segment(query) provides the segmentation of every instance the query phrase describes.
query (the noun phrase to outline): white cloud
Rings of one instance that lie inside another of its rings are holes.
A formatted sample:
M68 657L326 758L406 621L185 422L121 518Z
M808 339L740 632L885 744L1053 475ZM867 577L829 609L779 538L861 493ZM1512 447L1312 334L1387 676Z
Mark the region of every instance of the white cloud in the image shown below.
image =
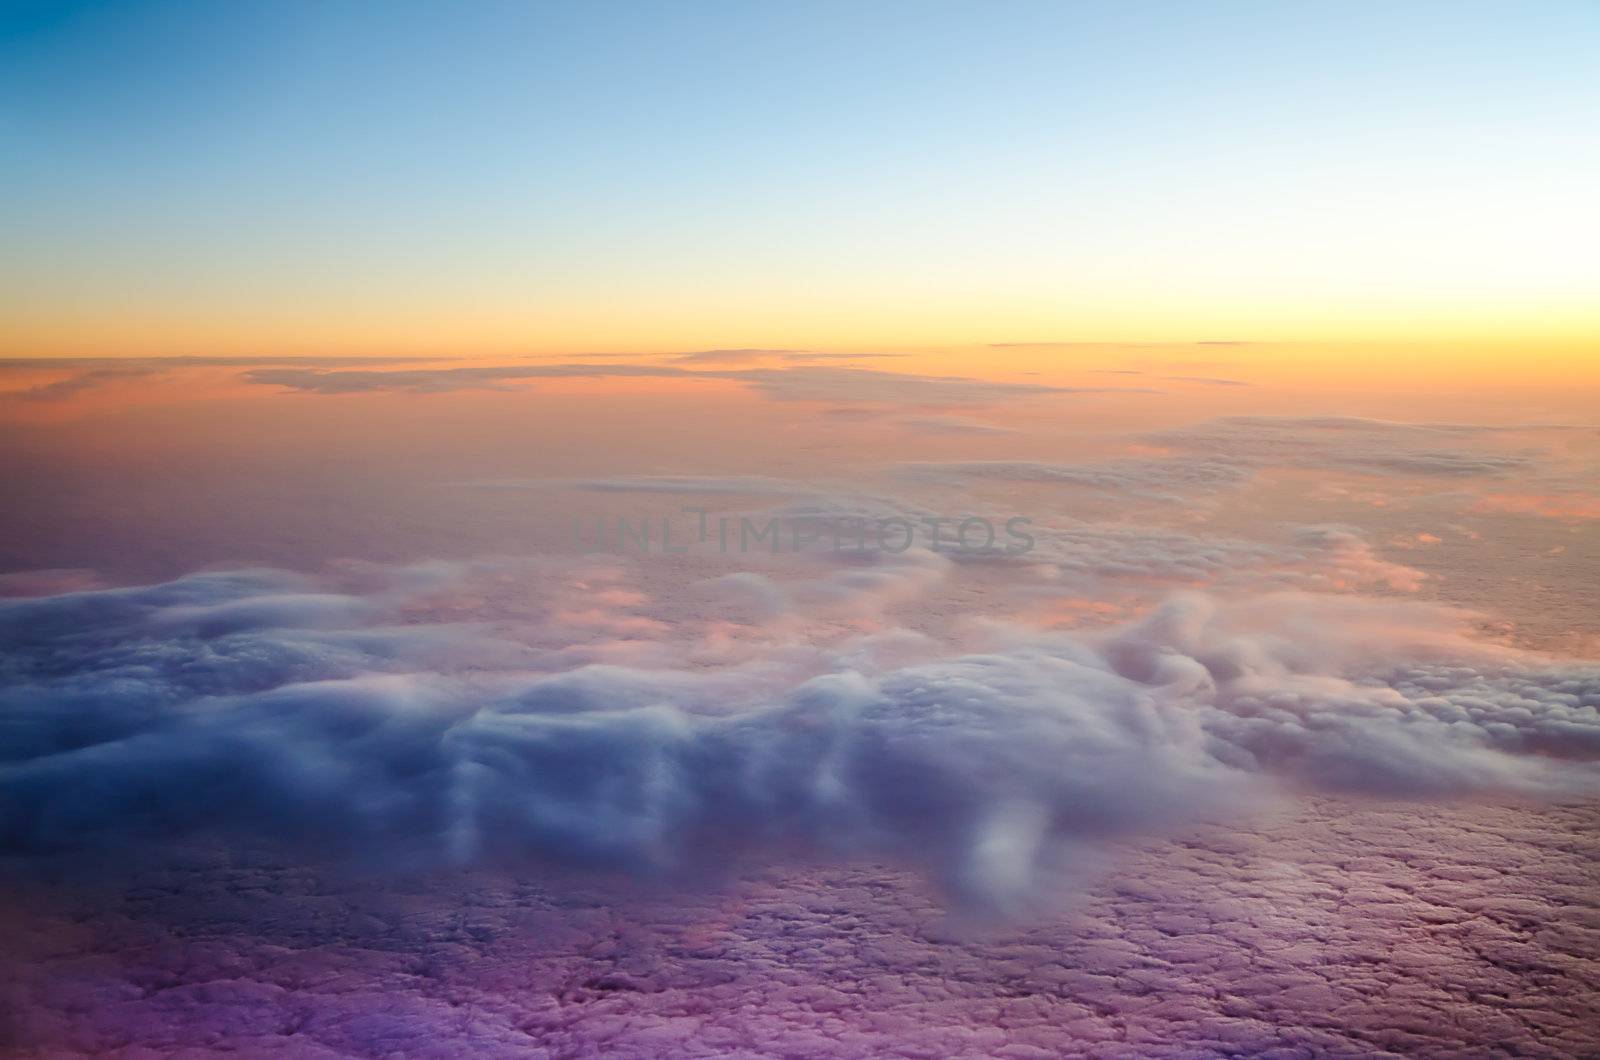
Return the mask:
M702 872L741 852L805 849L819 855L888 857L920 868L963 901L1013 909L1102 840L1154 831L1274 790L1298 788L1439 797L1495 791L1550 795L1594 792L1600 755L1600 667L1542 661L1466 639L1461 615L1421 604L1287 593L1224 604L1180 595L1134 624L1089 635L999 629L985 651L961 653L912 636L886 652L846 641L828 649L802 645L804 631L726 666L694 661L691 644L654 654L650 665L581 665L528 639L450 623L396 625L405 590L341 596L273 571L200 575L154 587L0 603L9 686L0 703L7 759L0 769L0 834L10 848L162 841L194 827L334 839L340 848L422 861L489 855ZM942 558L912 554L789 587L752 576L725 589L760 589L781 613L914 597L942 576Z

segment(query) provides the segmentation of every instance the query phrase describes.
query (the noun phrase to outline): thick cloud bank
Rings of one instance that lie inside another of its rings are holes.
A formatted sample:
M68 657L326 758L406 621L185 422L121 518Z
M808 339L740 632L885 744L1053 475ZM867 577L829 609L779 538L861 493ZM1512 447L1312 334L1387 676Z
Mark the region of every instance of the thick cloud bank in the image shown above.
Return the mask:
M699 872L743 851L893 858L923 869L956 896L1000 909L1026 899L1091 845L1298 788L1433 797L1504 791L1541 795L1589 794L1600 779L1600 666L1554 663L1473 643L1456 631L1462 617L1422 605L1287 593L1224 606L1197 595L1175 597L1135 624L1091 636L996 628L982 649L958 653L922 636L879 633L797 656L793 644L771 644L731 665L573 666L520 631L423 619L401 588L337 594L288 574L261 571L201 574L146 588L77 593L1 603L0 842L12 851L154 842L189 829L252 830L419 861L517 858Z

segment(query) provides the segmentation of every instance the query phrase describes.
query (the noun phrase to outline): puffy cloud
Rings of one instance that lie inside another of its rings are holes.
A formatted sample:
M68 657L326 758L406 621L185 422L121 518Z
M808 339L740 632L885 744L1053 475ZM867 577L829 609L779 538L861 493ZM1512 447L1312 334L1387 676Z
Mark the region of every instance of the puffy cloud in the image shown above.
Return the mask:
M746 571L720 577L711 582L732 600L755 605L755 612L763 622L779 616L797 615L806 618L840 618L875 617L894 604L925 596L948 575L953 563L944 555L920 547L897 553L873 550L844 552L820 557L821 574L812 571L797 577L780 578L770 574Z
M848 640L828 649L779 643L727 666L695 661L693 647L656 654L649 665L579 665L504 631L440 622L399 624L410 591L341 594L277 571L201 574L162 585L0 603L4 672L0 838L14 849L161 841L190 829L259 832L422 861L487 857L700 872L747 852L885 857L919 867L956 897L987 908L1018 908L1102 841L1146 833L1283 788L1442 796L1499 790L1544 795L1592 792L1600 749L1600 668L1542 661L1465 639L1460 614L1400 602L1289 594L1218 606L1202 596L1178 596L1131 626L1085 635L997 628L983 651L961 653L915 637L886 652ZM712 588L755 593L772 610L833 610L876 598L912 599L943 576L943 558L909 553L793 587L752 575Z
M1426 576L1423 572L1404 565L1384 560L1373 551L1369 542L1353 527L1332 525L1311 525L1296 528L1290 538L1296 554L1276 571L1265 572L1268 577L1278 577L1302 587L1323 590L1352 590L1382 588L1405 592L1418 590Z

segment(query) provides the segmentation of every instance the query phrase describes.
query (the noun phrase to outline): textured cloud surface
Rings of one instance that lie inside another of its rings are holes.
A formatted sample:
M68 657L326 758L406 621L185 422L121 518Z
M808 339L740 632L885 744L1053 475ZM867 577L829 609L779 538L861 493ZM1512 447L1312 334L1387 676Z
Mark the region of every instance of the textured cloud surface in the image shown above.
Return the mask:
M280 856L189 848L179 863L141 870L114 887L16 887L1 914L0 987L9 1056L238 1054L320 1057L714 1057L1163 1058L1593 1057L1600 1025L1600 922L1594 915L1600 836L1592 806L1409 805L1313 801L1244 832L1205 827L1123 852L1122 872L1091 887L1069 913L992 928L951 922L916 882L886 866L781 867L755 872L727 889L669 890L526 871L378 881L316 871Z
M1460 424L1418 424L1346 417L1233 416L1139 435L1137 441L1169 451L1160 455L1142 454L1079 462L1007 459L903 463L897 470L917 478L946 482L1033 483L1174 503L1191 503L1245 487L1266 471L1277 468L1342 472L1362 475L1450 479L1505 478L1514 473L1539 476L1529 492L1569 495L1580 502L1593 499L1594 470L1558 473L1543 449L1495 447L1504 437L1579 430L1571 426L1542 424L1499 426ZM1515 503L1501 504L1501 510L1565 510L1559 504Z
M1146 440L1181 451L1239 462L1243 466L1279 466L1449 478L1502 475L1535 465L1536 451L1490 451L1447 443L1518 430L1476 425L1402 423L1350 417L1301 417L1232 416L1185 428L1172 429L1150 434Z
M877 372L773 351L728 351L687 361L530 358L508 367L255 362L268 380L326 393L534 389L445 399L281 397L207 361L194 375L228 404L184 410L183 377L158 365L161 400L123 409L114 376L11 373L16 387L64 384L9 407L19 418L0 618L0 1049L5 1056L600 1056L1235 1057L1597 1055L1600 672L1592 619L1594 435L1539 425L1563 414L1530 403L1520 428L1447 423L1467 406L1437 405L1424 425L1332 417L1209 417L1271 406L1271 391L1166 381L1177 396L1082 402L1025 382ZM905 551L843 548L795 529L862 520L915 526ZM953 547L964 517L1030 516L1027 551ZM782 548L694 538L699 509L710 524L783 521ZM648 519L683 552L621 545L617 523ZM538 387L539 378L641 377L614 409L609 387ZM648 446L619 444L635 413Z
M1001 482L1027 482L1119 492L1166 500L1229 489L1245 484L1254 476L1254 469L1236 462L1213 458L1179 458L1167 459L1127 458L1091 463L1064 464L1029 461L973 461L936 463L924 462L903 464L901 470L917 476L948 477L956 476Z
M883 634L818 651L779 642L725 666L550 666L556 657L531 634L418 619L403 578L384 591L335 593L278 572L202 574L150 588L66 594L0 604L5 676L0 838L14 851L156 840L196 828L305 838L427 862L503 857L700 872L746 850L882 857L921 867L950 894L980 906L1007 909L1074 864L1084 845L1142 833L1289 789L1437 796L1484 792L1574 796L1595 790L1600 743L1600 668L1550 663L1475 644L1455 631L1461 616L1420 605L1288 594L1220 607L1202 596L1178 596L1134 624L1088 636L996 628L984 650L957 652L915 637L885 655ZM809 592L917 591L946 564L912 553L860 583L820 581ZM626 594L595 594L600 609Z

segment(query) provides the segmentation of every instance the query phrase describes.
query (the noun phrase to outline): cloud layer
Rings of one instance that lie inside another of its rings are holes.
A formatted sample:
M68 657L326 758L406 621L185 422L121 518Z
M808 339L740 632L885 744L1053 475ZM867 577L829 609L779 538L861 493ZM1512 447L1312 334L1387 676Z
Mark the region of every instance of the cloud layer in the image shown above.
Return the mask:
M0 1004L9 1010L8 1056L91 1054L382 1057L399 1053L494 1058L597 1056L626 1058L911 1056L989 1060L1204 1058L1593 1056L1600 1011L1600 928L1593 911L1600 836L1592 806L1434 805L1312 800L1291 814L1254 820L1248 831L1204 827L1125 852L1118 876L1092 885L1069 913L1007 926L954 923L916 881L885 867L766 866L726 888L671 889L555 873L444 873L395 881L316 870L283 855L188 849L181 868L143 868L115 888L19 890L8 896L6 946L0 950Z
M1272 466L1450 478L1502 475L1534 466L1540 453L1535 450L1510 451L1463 447L1450 442L1530 429L1566 429L1562 428L1507 428L1462 424L1414 424L1350 417L1234 416L1146 435L1146 441L1186 453L1233 461L1244 467Z
M245 373L248 381L307 393L340 394L393 391L416 393L440 393L472 389L503 389L512 383L542 379L573 378L663 378L729 380L748 384L759 393L776 400L855 401L924 405L936 407L978 405L1016 398L1054 394L1103 393L1150 393L1136 388L1066 387L1034 383L988 380L969 377L900 373L855 367L800 363L781 368L688 369L671 364L568 363L387 370L313 367L263 368ZM698 358L691 363L720 363L726 357ZM817 360L822 355L805 355L800 361Z
M802 651L803 634L726 665L571 665L529 633L418 619L414 573L367 593L337 592L276 571L200 574L149 588L78 593L0 603L4 674L0 841L13 851L155 842L192 830L259 832L421 862L511 858L699 874L748 852L887 858L920 868L958 900L995 909L1019 908L1097 845L1296 789L1436 797L1495 791L1561 796L1595 791L1600 744L1600 668L1555 664L1476 644L1457 633L1462 616L1419 605L1288 594L1220 606L1201 596L1177 596L1135 624L1089 636L997 627L981 651L954 652L928 638L884 634ZM873 585L915 595L945 561L907 556L871 576ZM606 636L630 637L626 593L593 591L593 609L618 612ZM574 623L552 613L550 632Z

